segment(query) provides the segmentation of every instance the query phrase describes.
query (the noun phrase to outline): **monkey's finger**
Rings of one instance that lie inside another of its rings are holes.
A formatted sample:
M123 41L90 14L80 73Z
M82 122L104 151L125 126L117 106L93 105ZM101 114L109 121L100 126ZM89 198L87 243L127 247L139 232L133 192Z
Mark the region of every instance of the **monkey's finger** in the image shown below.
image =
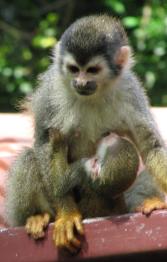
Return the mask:
M30 218L28 218L26 222L25 229L28 234L31 234L32 229L33 219L31 216Z
M43 226L46 227L49 223L50 219L50 215L47 213L45 213L43 217Z
M45 236L44 227L42 223L38 224L37 225L34 232L33 231L33 236L35 239L42 238Z
M55 230L54 229L53 239L54 243L57 248L63 248L67 249L70 253L74 253L73 254L77 252L77 249L70 244L67 240L66 236L65 229L63 226L60 230L60 227L57 231Z
M57 242L56 246L59 248L68 250L70 253L74 254L79 250L77 249L70 243L66 240L62 242L63 241L59 239Z
M149 198L144 200L144 201L141 205L136 208L137 210L137 211L141 212L145 215L147 216L151 214L154 210L157 210L166 209L167 205L165 201L161 200L160 198L154 197L153 198Z
M60 229L58 233L59 235L59 247L62 247L62 249L65 245L67 241L66 236L66 231L64 225L63 227L62 225L61 230Z
M27 223L25 227L25 229L28 235L29 234L31 233L31 227L30 223Z
M53 232L52 239L54 243L55 247L56 245L56 235L54 231Z
M64 234L62 234L58 237L60 237L59 239L60 241L59 246L60 248L64 248L70 252L70 253L74 254L78 251L78 247L75 247L73 244L73 239L71 239L71 241L67 239L67 231L65 230L68 230L64 228L65 232L64 230Z
M35 239L43 238L45 236L45 232L43 230L36 232L32 231L31 227L30 229L27 230L26 228L27 235L28 234L32 236L30 237L33 237Z
M59 237L54 228L52 238L55 246L57 246L57 244L59 241Z
M53 240L56 247L60 247L60 235L56 232L54 230L53 236Z
M39 229L40 224L40 220L39 216L34 216L34 218L32 218L31 229L32 234L35 235L35 234Z
M44 238L45 234L45 233L42 229L41 231L35 232L32 234L31 234L34 239L37 239Z
M57 226L57 225L56 223L53 234L53 239L55 243L56 246L62 248L60 247L64 247L63 246L66 241L65 237L65 233L64 226L62 225Z
M57 243L59 242L59 233L58 235L59 229L58 231L59 227L57 221L54 223L53 233L52 238L54 242L54 243L57 247Z
M67 244L66 242L64 246L70 253L75 254L78 252L78 249L77 249L69 243L67 241Z
M36 216L32 217L31 222L31 227L29 228L29 232L34 239L43 238L45 234L43 228L44 228L43 221L43 216L39 215L40 216Z
M75 217L74 220L75 226L77 230L80 235L84 235L84 230L82 221L81 217Z
M74 247L79 248L80 248L81 244L81 243L74 235L74 224L70 222L68 222L66 226L66 229L67 241L69 241Z
M166 209L167 208L165 204L164 205L162 204L163 205L152 207L148 207L144 209L143 210L142 212L143 214L148 216L149 215L154 211L157 210Z

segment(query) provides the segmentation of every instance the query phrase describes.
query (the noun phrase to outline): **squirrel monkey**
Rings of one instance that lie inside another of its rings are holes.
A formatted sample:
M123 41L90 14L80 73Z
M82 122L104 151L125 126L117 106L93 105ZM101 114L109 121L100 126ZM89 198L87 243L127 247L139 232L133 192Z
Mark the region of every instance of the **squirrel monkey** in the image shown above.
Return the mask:
M98 146L97 154L91 158L83 158L72 163L67 163L68 155L68 140L55 129L49 129L49 142L51 160L49 168L48 181L50 178L50 192L48 191L35 154L34 148L25 149L16 160L10 171L8 186L7 202L6 206L7 214L7 220L11 226L25 225L27 233L36 239L44 237L45 233L44 230L48 223L56 218L53 237L55 244L59 247L65 247L72 252L77 251L81 244L79 240L75 237L73 230L74 226L80 234L83 234L82 218L122 213L126 211L125 204L122 193L132 184L136 177L139 162L137 153L132 144L126 140L114 135L110 135L110 138L104 138ZM81 198L76 205L74 199L78 199L75 195L75 187L79 192ZM98 160L101 167L97 173L97 167ZM95 180L94 176L95 172L97 176ZM96 209L93 208L96 202ZM96 168L94 163L96 158Z
M140 83L132 70L133 61L132 54L126 34L119 20L106 15L95 15L82 18L73 23L64 33L55 48L52 63L48 69L39 79L39 87L32 96L29 107L34 117L35 123L35 141L32 149L26 149L21 155L12 169L9 184L7 207L10 214L7 219L14 225L26 224L27 231L34 237L40 237L50 217L54 217L56 212L56 218L53 236L55 244L59 247L65 247L72 251L78 248L80 244L74 233L74 226L81 235L83 233L82 216L92 214L91 208L99 201L98 206L101 206L101 215L109 211L103 212L106 197L110 198L110 192L112 199L128 188L136 176L138 164L136 149L144 162L148 171L163 190L167 193L167 151L150 112L148 100ZM135 146L121 138L117 139L112 148L109 160L104 161L103 167L98 166L96 160L88 160L96 153L99 140L107 133L112 133L129 138ZM95 182L90 184L83 180L93 177L83 173L78 174L76 164L79 168L84 166L86 174L91 166L95 177L99 170L104 168L108 174L114 174L115 181L111 180L111 176L99 175ZM50 142L50 130L55 130L65 138L65 143ZM80 203L76 203L73 187L83 184ZM89 205L85 204L83 195L97 195ZM107 181L103 186L99 180L104 176L104 182L109 180L110 190L107 185ZM103 191L100 197L98 190ZM38 213L38 216L30 217ZM131 161L134 156L135 161ZM111 201L114 206L115 201ZM110 161L114 164L110 165Z

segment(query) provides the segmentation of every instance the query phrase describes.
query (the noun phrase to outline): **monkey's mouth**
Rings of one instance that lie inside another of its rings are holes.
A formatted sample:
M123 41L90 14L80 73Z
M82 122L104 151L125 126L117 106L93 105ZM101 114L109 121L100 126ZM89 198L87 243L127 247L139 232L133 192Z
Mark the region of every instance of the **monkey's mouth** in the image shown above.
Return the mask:
M82 89L84 88L81 89L77 88L76 90L78 94L85 96L87 96L91 95L95 93L95 90L89 89Z
M73 86L78 94L85 96L87 96L91 95L95 93L97 88L97 85L95 81L88 81L85 85L81 84L78 84L77 81L74 80L73 82Z

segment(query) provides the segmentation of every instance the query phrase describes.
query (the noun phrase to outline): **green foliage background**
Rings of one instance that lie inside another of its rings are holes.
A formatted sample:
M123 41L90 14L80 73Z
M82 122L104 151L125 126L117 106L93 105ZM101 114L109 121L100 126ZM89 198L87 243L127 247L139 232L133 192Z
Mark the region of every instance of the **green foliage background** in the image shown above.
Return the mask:
M19 0L11 1L1 0L0 3L0 111L12 111L16 110L16 101L31 93L36 84L36 79L37 75L45 70L50 63L51 49L67 26L77 18L86 15L96 13L107 13L121 18L130 38L130 42L133 47L137 61L135 69L146 89L151 101L151 104L155 106L167 106L167 1L159 0L146 1L122 0L63 0Z

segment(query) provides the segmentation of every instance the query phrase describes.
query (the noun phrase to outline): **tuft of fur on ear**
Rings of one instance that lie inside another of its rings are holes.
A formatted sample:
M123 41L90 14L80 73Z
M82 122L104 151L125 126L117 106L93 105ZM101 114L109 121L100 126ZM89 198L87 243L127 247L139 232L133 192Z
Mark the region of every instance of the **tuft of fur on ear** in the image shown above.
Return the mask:
M122 69L127 68L131 68L133 66L134 62L133 56L132 55L132 51L130 47L131 46L126 45L128 46L124 46L120 47L120 48L116 55L115 61L116 65L120 66Z
M61 42L59 40L54 47L52 52L52 56L51 57L54 62L55 60L58 61L59 60L60 52L60 46Z
M17 103L16 108L17 110L22 112L23 113L27 115L31 115L33 114L31 108L32 95L27 96L26 98L22 99L18 102Z

